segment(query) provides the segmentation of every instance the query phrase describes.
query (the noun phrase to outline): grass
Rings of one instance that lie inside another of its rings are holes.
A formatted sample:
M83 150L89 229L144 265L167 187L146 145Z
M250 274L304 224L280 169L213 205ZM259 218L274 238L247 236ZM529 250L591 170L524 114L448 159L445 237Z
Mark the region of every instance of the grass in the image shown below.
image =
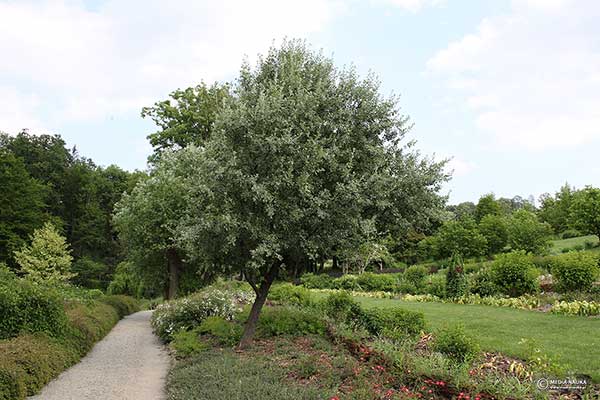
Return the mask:
M599 241L598 237L594 235L587 235L573 238L557 240L552 241L552 246L550 250L552 254L560 254L563 249L571 249L577 246L585 246L585 242L591 242L598 245ZM600 252L600 247L594 247Z
M510 356L526 359L530 350L518 342L523 338L533 340L544 353L571 367L575 373L589 374L595 382L600 382L600 318L592 318L558 315L506 308L477 305L468 305L433 303L419 303L390 299L357 298L364 307L390 307L401 306L407 309L424 312L428 327L434 330L447 326L460 323L477 339L483 350L498 351Z

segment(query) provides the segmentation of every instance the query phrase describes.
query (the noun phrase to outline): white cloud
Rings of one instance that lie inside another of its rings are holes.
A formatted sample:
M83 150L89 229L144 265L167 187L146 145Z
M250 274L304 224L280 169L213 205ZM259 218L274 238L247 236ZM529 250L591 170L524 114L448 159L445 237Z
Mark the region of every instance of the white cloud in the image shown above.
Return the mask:
M444 4L446 0L382 0L387 3L396 7L407 10L411 12L417 12L426 7L437 6Z
M475 113L477 127L492 136L497 144L514 145L535 150L559 146L584 144L600 138L600 30L596 22L600 19L600 2L589 0L517 0L512 2L512 10L508 15L484 19L476 32L450 44L431 58L426 65L431 76L440 76L445 80L447 87L455 93L459 104L465 104Z
M0 2L0 52L3 56L0 65L0 81L15 82L11 95L2 96L2 103L11 103L12 119L0 119L0 130L12 130L16 127L44 125L50 127L68 120L90 120L133 111L164 97L169 91L204 81L225 80L237 71L244 55L254 56L285 36L302 37L321 30L344 8L334 0L307 0L300 2L269 0L251 2L240 0L227 0L218 2L183 0L166 3L158 0L130 1L109 0L93 11L88 10L82 1L47 0L39 1ZM36 107L43 108L48 114L44 122L33 118Z

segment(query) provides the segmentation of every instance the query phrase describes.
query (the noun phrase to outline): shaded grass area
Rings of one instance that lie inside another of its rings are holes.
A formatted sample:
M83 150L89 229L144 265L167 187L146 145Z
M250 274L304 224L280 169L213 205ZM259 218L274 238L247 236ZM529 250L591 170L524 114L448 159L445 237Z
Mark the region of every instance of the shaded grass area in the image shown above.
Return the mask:
M583 236L572 238L557 240L552 241L552 246L549 251L553 254L557 254L561 253L563 249L571 249L577 246L585 246L586 242L591 242L598 246L599 240L597 236L593 235L586 235L588 236ZM600 251L600 247L596 247L591 250Z
M522 338L534 341L537 346L544 353L571 367L575 373L589 374L595 382L600 382L600 318L596 318L556 315L538 312L490 306L407 302L391 299L356 298L364 307L392 307L401 306L407 309L424 312L428 327L434 330L458 323L462 324L478 341L484 350L501 352L507 355L527 359L530 351L527 345L519 343Z

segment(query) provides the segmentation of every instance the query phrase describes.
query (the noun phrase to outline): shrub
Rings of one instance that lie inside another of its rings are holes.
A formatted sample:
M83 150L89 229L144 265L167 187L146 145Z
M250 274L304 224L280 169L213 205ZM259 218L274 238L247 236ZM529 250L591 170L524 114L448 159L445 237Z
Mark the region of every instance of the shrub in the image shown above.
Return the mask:
M64 333L67 321L61 298L56 291L38 286L22 279L9 279L0 282L0 339L13 337L22 332L44 332L51 336L57 337Z
M322 303L322 307L326 315L337 320L344 321L350 323L355 323L359 322L362 314L362 310L360 306L349 293L345 292L331 293Z
M467 334L462 326L458 325L449 328L440 330L435 337L433 349L447 356L453 360L460 363L472 360L477 354L479 350L479 347L473 338Z
M271 288L268 295L268 299L282 304L288 304L298 306L312 306L314 303L313 295L311 294L310 290L304 287L298 286L288 283L284 283L275 285Z
M523 251L515 251L510 253L499 255L492 265L493 276L494 282L499 288L502 293L515 297L519 296L526 293L532 293L538 291L538 286L533 263L533 256L527 254Z
M467 280L468 284L468 292L479 295L484 297L489 296L494 296L500 293L500 288L496 284L494 279L494 275L491 268L488 267L481 270L468 276Z
M349 290L353 290L360 291L361 289L358 283L357 275L344 275L338 278L337 278L332 281L333 288L338 289Z
M383 309L377 308L363 310L362 315L362 324L368 332L374 335L380 335L394 339L399 339L409 335L417 334L425 329L425 325L424 314L420 312L411 311L401 308L396 307Z
M129 296L121 295L111 295L100 298L100 301L111 306L116 309L119 315L119 319L135 312L140 311L140 306L138 301L134 298Z
M236 311L236 305L234 297L231 293L215 289L209 289L184 298L164 303L158 306L153 314L151 322L155 332L162 340L169 341L172 339L172 334L180 330L190 330L200 325L204 319L210 316L220 316L228 320L232 319Z
M513 250L521 250L536 254L540 254L550 246L550 237L552 233L552 228L546 223L541 223L535 213L522 209L513 213L509 221L508 227L509 235L509 244Z
M83 257L72 263L71 270L75 275L71 280L72 283L78 286L89 288L102 289L106 289L110 267L104 263L95 261L88 257Z
M403 280L415 286L417 289L422 287L425 276L429 273L426 267L419 265L414 265L406 269L403 275Z
M426 294L430 294L442 298L446 296L446 275L441 273L435 274L429 275L425 278L424 291Z
M209 349L210 348L209 344L204 342L199 339L199 335L198 328L190 331L180 331L173 334L173 339L169 345L171 349L173 349L178 357L185 357L193 355Z
M505 217L491 214L482 218L478 227L480 233L485 237L487 245L487 252L489 255L496 254L502 251L508 242L508 229Z
M325 331L325 323L322 318L311 310L286 307L265 307L259 317L258 328L257 330L260 336L266 337L284 335L290 335L301 336L309 334L323 334Z
M326 289L333 288L333 279L329 275L325 274L319 274L319 275L308 273L301 276L300 280L303 286L307 288L320 289Z
M564 239L574 238L577 237L582 236L581 232L577 231L579 230L571 229L567 229L561 234L561 238Z
M0 399L24 399L24 394L33 395L62 371L76 362L79 357L76 353L68 350L63 346L43 333L24 335L0 342L0 383ZM14 381L7 381L12 377Z
M217 339L221 345L233 346L239 342L242 336L243 330L242 326L236 323L229 321L217 316L212 316L205 319L195 331L202 334L209 334Z
M77 304L70 307L66 312L69 323L69 329L67 330L66 339L70 347L77 351L80 356L85 355L93 346L98 341L106 335L119 320L119 314L115 308L105 303L95 303L91 305Z
M452 258L449 265L446 276L446 295L451 298L460 297L466 293L467 285L466 278L465 278L462 260L458 254L454 254Z
M598 255L588 252L573 252L554 257L551 271L556 281L556 288L560 291L589 290L592 286L598 273Z
M362 291L387 291L392 292L397 290L397 286L398 282L396 278L392 275L388 274L378 274L367 272L357 276L357 282Z

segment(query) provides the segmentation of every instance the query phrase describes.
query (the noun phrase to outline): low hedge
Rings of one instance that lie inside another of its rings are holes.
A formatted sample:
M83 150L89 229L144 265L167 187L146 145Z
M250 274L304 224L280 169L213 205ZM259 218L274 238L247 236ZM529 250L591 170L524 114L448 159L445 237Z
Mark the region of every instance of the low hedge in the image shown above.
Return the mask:
M119 318L124 318L123 317L138 311L140 311L140 306L138 301L134 298L129 296L123 295L109 295L101 298L100 301L111 306L117 310Z
M64 325L59 329L29 333L29 330L44 329L47 325L38 321L44 321L40 310L36 316L40 317L36 321L30 316L29 320L39 322L20 325L28 329L21 329L19 335L5 340L0 340L0 400L21 400L38 392L41 388L67 368L74 364L93 347L94 343L106 335L116 323L124 310L134 310L135 300L119 295L117 300L109 296L101 301L67 302L58 313L64 318ZM39 298L44 298L40 293L30 290Z

